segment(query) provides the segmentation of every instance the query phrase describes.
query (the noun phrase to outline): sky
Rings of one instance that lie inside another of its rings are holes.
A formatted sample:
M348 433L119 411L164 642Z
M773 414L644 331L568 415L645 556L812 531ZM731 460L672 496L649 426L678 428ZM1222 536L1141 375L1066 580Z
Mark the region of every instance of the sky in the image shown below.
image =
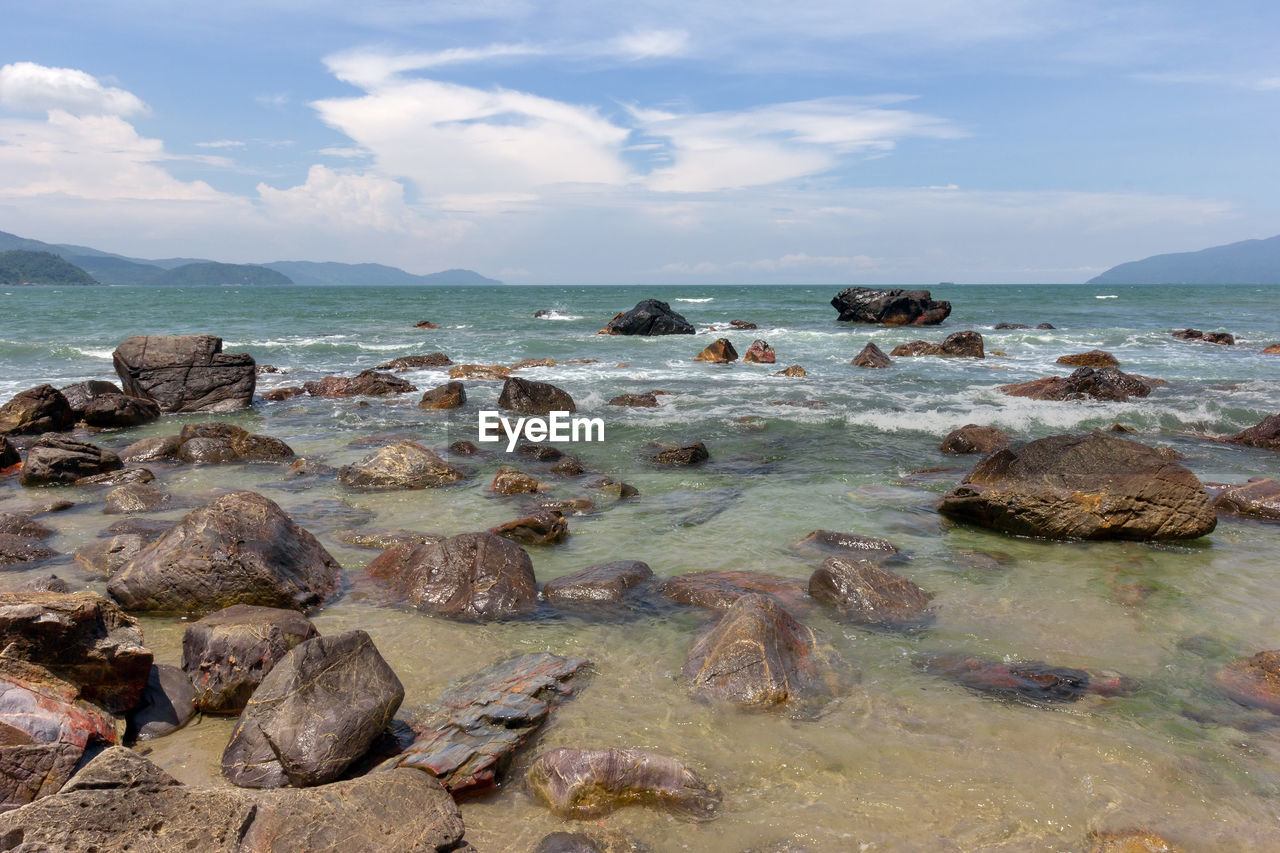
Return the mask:
M140 0L0 0L0 230L49 242L82 244L139 258L196 257L239 263L297 260L386 263L420 274L462 266L513 284L1079 282L1125 260L1280 234L1280 3L1195 0L918 0L779 3L774 0L633 0L625 4L524 0L223 0L211 4Z

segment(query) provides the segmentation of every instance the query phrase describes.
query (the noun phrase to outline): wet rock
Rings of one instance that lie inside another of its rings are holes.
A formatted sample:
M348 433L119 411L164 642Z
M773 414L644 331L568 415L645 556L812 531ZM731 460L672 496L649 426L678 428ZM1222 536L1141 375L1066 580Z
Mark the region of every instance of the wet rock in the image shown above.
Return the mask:
M739 319L729 320L729 326L738 330L754 330L758 328L757 324L755 323Z
M1049 665L1039 661L998 661L952 654L928 654L916 656L916 663L927 672L943 676L969 689L1003 698L1038 704L1063 701L1076 701L1088 693L1114 695L1132 690L1133 684L1123 677L1111 676L1095 681L1085 670Z
M1153 832L1140 828L1115 831L1106 831L1096 830L1089 832L1087 853L1181 853L1181 848Z
M641 407L650 408L658 406L658 401L655 395L648 393L640 394L625 394L616 396L609 400L608 404L616 406Z
M887 540L856 534L825 530L815 530L796 542L793 547L801 549L809 549L849 556L856 559L887 559L899 553L899 549Z
M0 512L0 534L8 534L40 540L48 538L54 534L54 530L38 522L26 515L4 512Z
M295 646L319 635L311 621L295 610L245 605L233 605L203 618L187 627L182 642L182 671L193 686L193 702L206 714L240 714L269 671Z
M180 447L178 457L187 462L279 462L293 460L296 455L290 446L280 439L267 435L251 433L233 424L221 422L184 425L179 436ZM203 450L193 450L196 442L219 442L218 445L202 444Z
M324 463L312 459L301 457L295 459L290 465L284 476L292 480L309 479L317 479L327 477L336 476L337 469Z
M238 461L238 456L227 441L219 438L207 437L196 437L182 443L178 453L178 459L183 462L196 465L207 465L232 463Z
M561 512L545 510L490 528L489 532L523 545L536 546L544 546L557 544L569 537L569 527Z
M345 530L337 534L338 541L352 546L375 549L379 551L406 545L411 546L442 541L444 537L438 535L398 528L384 529L363 528L365 529Z
M571 514L580 516L593 514L596 509L594 502L587 498L554 499L544 498L538 500L537 505L541 510L547 510L567 514Z
M1280 344L1272 344L1263 348L1261 351L1262 354L1280 354Z
M575 477L585 473L585 467L580 459L575 456L564 456L553 464L550 469L551 473L563 477Z
M480 449L472 442L463 440L453 442L449 446L449 451L457 455L466 456L476 455Z
M594 565L582 570L549 581L543 586L542 595L545 599L554 603L601 603L614 604L621 603L631 591L639 590L652 580L653 572L647 564L641 561L620 561Z
M338 473L338 479L349 488L364 490L416 489L437 487L460 481L466 477L463 472L447 464L433 451L413 441L402 441L381 448L353 465L342 467Z
M400 357L376 365L376 369L383 370L403 371L426 368L447 367L453 364L452 360L445 354L440 351L423 355Z
M305 388L298 386L284 386L266 391L260 395L261 399L270 402L277 402L292 399L306 394Z
M1280 520L1280 482L1270 478L1261 478L1241 485L1230 487L1219 495L1214 501L1214 505L1218 512L1272 520Z
M413 724L419 736L408 750L383 764L381 769L416 768L437 777L452 794L494 787L519 748L536 733L554 709L573 693L575 677L589 665L585 659L563 657L546 653L531 653L500 661L449 686L434 704L434 714Z
M222 339L211 335L147 335L128 338L113 352L113 362L125 394L155 401L163 412L226 412L251 406L256 380L255 360L248 354L228 354L222 352Z
M146 542L152 542L173 526L173 522L132 518L118 520L102 530L98 535L103 538L124 535L138 535Z
M79 487L108 486L112 487L130 484L146 484L155 480L155 476L149 469L138 467L136 468L126 468L87 477L81 478L73 484Z
M599 489L602 493L620 499L638 497L640 493L637 488L624 482L607 480L588 487Z
M93 592L67 593L0 593L0 645L6 658L24 660L42 667L79 688L78 698L99 704L113 713L127 711L136 704L146 683L152 664L152 653L144 647L138 623L112 602Z
M502 466L498 471L490 487L491 491L503 495L510 495L526 493L536 493L542 486L536 478L509 466Z
M176 459L182 443L176 435L158 436L139 440L125 448L119 455L124 462L136 463Z
M720 338L703 349L693 360L698 362L729 363L737 360L739 356L732 344L727 338Z
M1268 416L1256 425L1245 429L1222 440L1227 442L1247 446L1273 450L1280 450L1280 414Z
M944 515L1008 533L1059 539L1117 539L1148 540L1195 538L1210 533L1216 525L1216 515L1202 484L1187 468L1167 459L1156 450L1134 442L1097 432L1081 436L1058 435L1000 450L981 461L960 484L944 495L937 509Z
M80 688L58 678L43 668L19 659L0 657L0 745L0 812L4 812L59 792L84 756L116 741L115 721L101 708L77 698ZM4 828L0 828L0 838L13 838ZM9 815L0 815L0 821L12 822Z
M368 575L383 582L389 590L426 612L457 619L480 620L505 618L529 612L535 608L537 597L536 581L529 556L520 546L491 533L469 533L454 536L437 543L393 548L376 558L365 570Z
M18 393L0 408L0 435L37 434L68 429L75 423L75 416L65 397L51 385L45 384Z
M253 492L239 491L226 494L186 515L121 569L108 583L108 593L130 611L207 612L239 603L305 609L324 603L338 591L342 568L311 534L294 523L274 502Z
M422 773L406 770L363 777L318 788L253 791L224 788L189 788L179 784L155 765L130 750L113 747L87 764L60 794L43 799L23 809L0 816L0 839L24 838L23 850L122 853L129 851L200 851L204 853L247 853L251 851L306 851L310 853L387 853L391 851L470 851L456 804L439 783Z
M849 560L830 556L809 579L808 592L812 598L833 607L845 618L861 624L889 628L910 628L928 624L935 616L929 606L932 596L907 579L865 560Z
M851 361L852 365L864 368L886 368L892 364L892 360L873 342L869 342Z
M663 466L693 466L701 464L710 458L709 453L704 443L698 442L691 445L667 447L650 456L651 462Z
M161 413L158 404L148 399L121 394L94 396L87 404L82 414L82 419L87 425L97 428L113 428L137 426L157 420Z
M1171 330L1171 335L1177 339L1187 341L1196 341L1224 345L1235 345L1235 339L1232 334L1221 332L1211 332L1207 333L1196 329L1184 329L1180 330Z
M510 367L514 371L539 367L552 367L556 366L556 362L552 359L548 358L528 358L517 362Z
M415 323L414 328L425 329L431 330L440 328L439 326L428 320L422 320Z
M466 396L463 383L456 381L451 381L425 392L418 404L418 408L426 410L444 410L458 408L466 404Z
M757 339L750 346L743 357L743 363L756 363L773 364L776 360L776 355L774 350L765 340Z
M21 457L15 447L4 436L0 435L0 472L15 465L21 461Z
M100 539L82 545L73 552L73 559L91 573L102 578L110 578L126 564L137 556L150 540L138 534L122 534L106 539Z
M78 441L59 435L45 435L35 442L28 451L19 479L20 484L27 487L51 485L70 485L82 478L120 469L124 465L115 453L92 444Z
M56 556L56 552L44 546L38 539L14 534L0 533L0 569L5 569L27 563L50 558Z
M303 386L307 393L315 397L336 398L362 396L391 396L417 390L412 384L391 374L370 370L365 370L353 377L327 376L318 381L306 382Z
M940 450L945 453L958 454L991 453L1008 445L1011 440L1010 436L997 428L984 425L968 424L951 432L944 438Z
M448 374L451 379L461 379L483 381L500 381L509 378L512 371L505 366L497 365L461 364L451 368Z
M890 354L895 357L939 356L985 358L982 335L974 331L961 331L949 335L939 344L923 341L917 341L895 347Z
M1104 351L1095 349L1086 352L1061 356L1055 362L1059 364L1076 367L1116 367L1119 363L1115 356Z
M551 445L524 442L517 446L516 452L522 455L528 456L539 461L551 461L561 459L564 455L563 451Z
M534 849L532 853L605 853L605 848L601 846L589 835L582 833L573 833L558 831L543 837Z
M287 374L289 371L274 365L266 364L259 364L256 368L256 373L259 375L272 374Z
M830 697L831 690L825 679L814 633L790 615L774 597L750 593L734 602L712 629L700 636L689 653L682 672L692 689L699 695L753 708L773 708L821 697Z
M355 630L339 635L309 639L290 650L266 675L243 710L222 757L223 774L237 786L259 788L318 786L338 779L350 764L362 756L391 720L403 699L404 689L365 631Z
M122 389L110 382L99 380L89 380L61 388L59 391L71 409L74 419L80 419L91 400L100 396L124 395Z
M795 378L803 378L807 375L805 370L801 365L795 364L775 373L774 375Z
M24 583L18 588L19 592L42 593L40 592L69 593L73 591L69 584L54 574L35 578Z
M1280 715L1280 651L1269 650L1261 652L1249 658L1235 661L1220 670L1215 679L1217 684L1231 699L1245 706L1263 709Z
M1147 397L1154 386L1139 376L1126 374L1113 367L1080 367L1068 377L1053 377L998 387L1001 392L1011 396L1029 397L1033 399L1059 401L1089 399L1123 402L1133 397Z
M151 740L165 736L185 726L196 715L195 692L185 672L177 667L166 665L154 665L151 670L147 683L137 708L129 715L126 742Z
M839 313L838 320L847 322L874 323L894 326L901 325L935 325L941 323L950 314L951 306L949 302L932 300L929 290L878 289L859 287L852 287L840 292L831 300L831 304Z
M576 412L576 407L572 398L568 393L552 384L512 377L506 380L497 403L500 408L530 415L547 415L553 411Z
M169 492L145 483L132 483L113 489L107 496L103 513L108 514L130 514L150 511L164 508L170 501Z
M713 570L688 573L668 578L659 587L660 592L680 604L715 609L727 609L743 596L751 594L763 594L782 600L792 607L803 608L807 606L808 595L805 581L756 571Z
M667 810L695 820L713 819L721 801L720 791L706 783L691 769L677 760L651 752L629 749L586 750L560 748L544 752L532 763L525 776L526 785L533 795L559 817L569 819L587 819L601 816L624 806L639 805Z
M683 334L695 334L696 330L683 316L671 309L667 302L649 299L640 302L631 310L615 316L598 334L619 335L641 335L645 336Z

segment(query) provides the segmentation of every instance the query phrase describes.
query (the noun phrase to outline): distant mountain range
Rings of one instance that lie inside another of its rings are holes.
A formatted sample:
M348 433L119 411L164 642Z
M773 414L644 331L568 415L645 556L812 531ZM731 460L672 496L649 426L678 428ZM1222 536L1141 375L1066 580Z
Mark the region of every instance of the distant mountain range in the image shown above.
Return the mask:
M73 271L79 267L91 280L104 284L129 285L188 286L231 284L240 285L367 285L371 286L412 285L460 286L471 285L502 285L501 281L488 278L470 270L454 269L423 275L416 275L397 268L378 264L347 264L331 262L281 261L255 265L229 264L194 258L138 259L73 244L51 244L0 231L0 253L15 251L49 253L66 261L71 267L60 267L62 276L55 281L29 281L34 283L79 284L87 283ZM46 273L53 265L44 263Z
M1121 264L1088 281L1091 284L1280 284L1280 236L1249 240L1192 252L1164 254Z

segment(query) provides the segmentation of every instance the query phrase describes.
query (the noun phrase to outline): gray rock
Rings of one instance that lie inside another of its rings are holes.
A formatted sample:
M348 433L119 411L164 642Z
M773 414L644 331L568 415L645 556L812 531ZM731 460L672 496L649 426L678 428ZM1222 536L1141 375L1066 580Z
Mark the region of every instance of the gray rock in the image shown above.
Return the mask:
M170 495L166 490L146 483L130 483L116 488L107 494L103 514L135 514L164 508L170 503Z
M185 726L196 715L195 691L185 672L176 667L167 665L154 665L139 703L129 716L126 740L146 741L165 736Z
M56 556L56 552L43 545L40 540L30 537L6 533L0 533L0 570L22 564L50 558Z
M68 429L75 423L75 415L64 396L51 385L45 384L21 392L0 407L0 435L37 434Z
M243 710L254 692L275 664L300 643L318 636L315 626L302 614L294 610L246 605L234 605L202 618L188 626L183 637L182 669L194 687L194 699L201 711L216 714L238 714Z
M70 485L82 478L117 470L123 467L123 463L115 453L85 442L76 441L60 435L46 435L39 439L28 451L19 480L20 484L27 487L50 485Z
M140 553L150 540L142 535L125 533L110 538L96 540L82 545L73 552L73 559L92 574L104 578L110 578Z
M125 394L152 400L158 404L162 412L227 412L251 406L256 380L255 361L247 354L222 353L222 339L211 335L146 335L128 338L113 352L113 362Z

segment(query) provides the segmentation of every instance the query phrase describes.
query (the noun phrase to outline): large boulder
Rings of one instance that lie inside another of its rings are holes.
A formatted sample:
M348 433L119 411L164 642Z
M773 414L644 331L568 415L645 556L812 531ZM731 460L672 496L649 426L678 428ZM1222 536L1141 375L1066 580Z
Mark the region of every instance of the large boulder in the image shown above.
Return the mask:
M266 675L241 714L222 757L223 774L237 786L254 788L309 787L337 780L354 761L363 756L392 719L404 697L403 686L364 631L356 630L337 635L310 639L290 650Z
M277 504L260 494L237 490L192 511L142 551L110 580L107 592L130 611L207 612L238 604L305 609L324 603L338 591L342 569L315 537L292 521Z
M694 357L695 362L729 363L738 360L738 353L730 341L726 338L720 338L710 344Z
M0 435L33 434L69 429L75 423L75 415L65 397L51 385L45 384L21 392L0 407Z
M908 628L920 626L932 621L933 615L928 603L934 597L909 580L866 560L850 560L832 556L810 576L808 590L811 597L836 609L841 616L857 623L886 628Z
M980 334L974 331L960 331L947 336L940 344L926 341L917 341L895 347L890 354L896 357L911 357L931 355L938 356L984 358L985 356L983 340Z
M894 326L903 325L935 325L941 323L951 312L950 302L932 300L929 290L877 289L862 287L851 287L837 294L830 302L839 313L838 320L849 322L874 323Z
M0 811L7 811L60 791L84 756L117 741L115 720L99 707L77 698L80 688L58 678L43 668L22 660L0 656ZM0 829L0 838L10 838Z
M1219 512L1271 520L1280 520L1280 481L1269 478L1260 478L1244 484L1230 487L1216 497L1213 504Z
M439 542L393 548L376 558L366 569L367 574L381 581L395 594L421 609L434 614L459 619L498 619L529 612L536 607L537 588L530 557L519 545L490 533L466 533Z
M349 488L367 490L418 489L441 486L460 481L466 477L464 472L445 463L435 452L416 442L407 440L380 448L353 465L345 466L338 471L338 479Z
M1116 539L1149 540L1194 538L1208 534L1216 526L1216 515L1202 483L1186 468L1144 445L1096 432L1080 436L1064 435L1052 436L998 451L982 460L959 485L944 495L938 509L946 516L1013 534L1060 539Z
M551 384L512 376L505 381L497 403L500 408L514 411L521 414L546 416L553 411L576 412L576 406L571 396L563 390Z
M314 626L303 614L295 610L247 605L233 605L190 624L184 633L182 647L182 669L195 688L195 703L206 714L238 714L243 710L254 692L278 661L297 645L319 635Z
M1114 367L1080 367L1068 377L1051 377L1022 383L1000 386L999 390L1007 395L1025 397L1038 400L1061 401L1089 399L1123 402L1133 397L1146 397L1151 393L1152 385L1142 377L1126 374Z
M1055 362L1067 366L1080 367L1084 366L1091 367L1116 367L1119 363L1115 356L1105 351L1095 349L1086 352L1061 356Z
M560 748L543 752L525 773L526 787L558 817L569 819L587 819L601 816L623 806L642 805L666 809L696 820L707 820L714 817L721 801L720 791L701 780L694 771L678 760L647 751L628 749L587 750Z
M86 442L82 442L58 435L44 435L28 451L19 479L20 484L28 487L50 485L72 485L79 479L120 469L124 465L116 453Z
M797 621L772 596L749 594L738 599L712 628L700 636L689 653L682 673L696 694L752 708L776 708L831 695L831 686L812 630Z
M1280 414L1268 416L1258 423L1224 439L1228 443L1273 450L1280 450Z
M647 299L638 303L633 309L615 316L599 333L611 335L642 335L646 336L680 334L695 334L696 330L684 317L671 309L667 302L651 299Z
M408 770L376 774L317 788L253 791L226 788L187 788L134 751L114 746L87 763L61 792L0 817L0 839L22 839L22 851L95 851L101 853L196 851L203 853L250 853L254 851L303 851L310 853L386 853L391 850L436 853L474 850L463 840L464 826L456 805L439 783L424 773Z
M54 675L80 688L79 698L96 703L115 713L127 712L136 705L146 684L152 665L152 653L143 644L143 637L137 622L114 603L93 592L61 593L0 593L0 644L5 657L25 660L43 667Z
M358 396L388 396L415 391L415 386L405 380L387 373L370 370L365 370L353 377L327 376L317 381L305 382L303 387L308 394L319 397L334 398Z
M246 353L228 354L222 352L222 339L211 335L141 335L128 338L113 352L113 362L125 394L155 401L163 412L223 412L237 410L251 406L256 380L255 360Z
M430 717L415 722L416 739L408 749L383 763L379 769L413 768L433 775L453 794L490 788L497 784L511 762L515 752L539 730L555 708L572 695L576 676L590 664L587 660L539 652L516 656L493 664L450 685L432 705L435 711Z
M150 740L165 736L184 727L196 714L195 691L185 672L177 667L166 665L154 665L139 703L129 716L125 742Z

